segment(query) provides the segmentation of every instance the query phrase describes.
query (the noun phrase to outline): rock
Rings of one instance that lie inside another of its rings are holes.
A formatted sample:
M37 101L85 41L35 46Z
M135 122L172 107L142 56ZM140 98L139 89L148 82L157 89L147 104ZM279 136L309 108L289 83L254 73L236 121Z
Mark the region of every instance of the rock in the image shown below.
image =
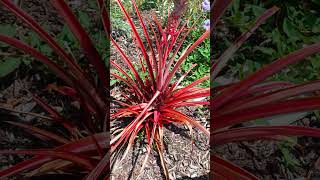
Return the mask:
M194 178L198 176L196 173L195 173L191 175L191 178Z

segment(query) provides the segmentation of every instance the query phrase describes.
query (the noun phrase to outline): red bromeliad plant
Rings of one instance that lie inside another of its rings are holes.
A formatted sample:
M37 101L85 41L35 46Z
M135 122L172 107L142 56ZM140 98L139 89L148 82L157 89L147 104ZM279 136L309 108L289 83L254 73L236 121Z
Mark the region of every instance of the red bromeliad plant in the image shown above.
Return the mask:
M196 86L210 77L206 76L184 87L180 87L180 83L188 74L192 68L179 79L175 79L175 74L188 55L202 42L210 35L209 30L205 31L200 38L186 48L178 58L177 55L186 37L193 28L187 28L187 22L180 26L180 16L186 2L185 0L179 0L175 2L175 8L169 17L166 28L163 28L156 16L152 15L153 19L144 21L140 13L134 0L131 0L147 43L143 44L142 37L137 33L137 28L128 14L120 0L116 0L131 27L136 44L142 52L142 59L137 69L133 64L132 59L128 57L115 40L111 38L112 43L123 59L130 71L126 71L119 66L115 61L111 60L111 63L118 73L111 73L112 76L125 84L125 88L121 88L121 98L115 101L122 107L116 109L115 113L111 114L111 121L120 121L125 117L131 119L125 127L111 139L111 154L116 154L115 152L123 145L127 145L126 149L122 157L123 160L132 146L139 132L144 131L147 142L147 153L140 172L141 175L152 149L152 145L155 143L160 156L161 163L163 167L166 179L169 179L168 172L163 155L164 147L163 143L164 125L170 123L177 123L187 125L192 134L192 126L197 127L209 136L209 131L198 122L185 114L176 109L184 106L191 106L208 105L210 101L204 100L192 100L198 98L204 98L209 96L210 92L210 88L197 88ZM140 77L138 70L148 74L146 77ZM152 25L152 20L155 24L156 28ZM146 52L150 49L150 53Z
M213 147L232 142L241 141L262 139L279 140L279 136L309 136L320 137L320 130L317 128L312 128L297 126L264 126L232 128L232 126L245 122L261 118L289 113L314 110L320 108L320 97L314 93L320 89L320 81L315 81L302 84L294 84L286 82L274 82L262 83L265 79L287 67L289 65L300 61L313 54L320 52L320 42L303 48L276 60L272 63L265 66L253 74L238 82L223 86L213 87L212 91L213 95L212 99L211 124L212 131L210 139ZM215 81L221 70L225 67L228 60L261 23L278 11L278 8L274 7L264 12L249 31L242 34L215 62L211 70L211 81ZM212 153L211 158L211 177L214 179L258 179L256 176ZM233 0L216 0L213 9L212 23L214 28L222 14Z
M28 175L36 175L46 173L52 171L76 172L87 174L86 178L91 180L96 179L103 174L108 178L109 170L109 135L107 131L109 128L109 96L108 92L109 86L109 72L89 36L79 22L64 0L50 0L51 3L66 23L78 41L90 64L92 64L100 81L96 82L91 79L94 79L84 72L76 62L54 39L51 35L47 32L29 15L10 0L0 0L0 5L6 8L31 28L35 32L52 48L58 57L59 61L67 66L65 69L56 62L42 54L36 49L25 43L19 40L0 34L0 41L8 44L30 55L39 61L43 63L56 75L64 82L64 86L59 87L55 86L50 87L80 103L83 116L83 118L76 121L71 121L66 119L42 99L34 95L34 100L45 110L49 113L50 117L47 119L63 126L68 132L68 134L61 134L61 130L53 132L17 122L7 122L13 125L24 129L42 140L48 141L52 145L51 149L8 150L0 150L0 154L26 154L34 156L8 168L0 170L0 177L2 178L19 173L26 170L33 170ZM97 0L107 37L109 33L109 24L108 15L103 0Z
M131 117L132 121L118 134L109 142L109 135L107 131L109 127L109 112L108 95L105 91L109 89L109 73L106 69L101 57L98 53L88 35L75 16L63 0L54 0L50 1L77 39L84 53L89 61L94 67L101 83L96 82L82 70L73 58L30 16L10 0L0 0L0 4L12 12L40 36L54 51L59 56L59 60L68 67L64 69L54 61L42 54L37 50L21 41L4 35L0 35L0 41L8 44L32 56L44 64L66 84L62 86L49 86L53 89L79 102L85 118L77 121L70 121L66 119L39 97L34 96L34 100L50 114L50 120L62 125L69 132L69 136L45 130L17 122L7 122L11 124L25 129L43 140L52 141L58 144L50 149L12 150L1 150L0 154L24 154L33 155L32 158L0 171L0 177L5 177L19 173L26 170L33 170L28 175L36 175L58 170L66 172L76 171L85 173L88 180L93 180L103 176L108 179L109 169L109 152L113 153L124 144L128 144L127 152L130 149L138 132L144 130L148 144L147 156L142 166L144 166L150 153L153 142L157 146L165 172L167 180L168 174L163 155L163 126L167 123L179 123L187 125L192 132L192 126L196 126L208 136L208 130L195 120L176 109L183 106L190 106L207 105L209 101L189 101L196 98L208 97L210 92L209 88L195 88L198 84L209 78L207 77L202 78L184 87L178 86L191 69L180 78L175 80L175 74L188 55L205 39L209 37L208 29L194 44L188 46L176 60L176 57L186 37L193 28L188 28L185 22L179 29L180 23L179 19L184 6L185 0L177 1L178 7L170 17L164 30L154 14L153 18L156 28L151 25L151 20L147 19L151 31L147 29L146 22L142 18L134 0L131 1L135 9L146 40L148 45L143 44L142 38L137 32L137 28L119 0L117 2L131 26L136 44L143 54L140 68L136 69L131 61L113 38L109 36L109 19L103 0L96 0L99 6L104 28L108 37L129 68L130 72L125 71L114 61L110 62L121 74L111 73L114 77L125 83L126 87L121 94L125 100L116 100L122 107L112 114L111 119L119 119L123 117ZM138 70L148 73L148 77L140 77Z

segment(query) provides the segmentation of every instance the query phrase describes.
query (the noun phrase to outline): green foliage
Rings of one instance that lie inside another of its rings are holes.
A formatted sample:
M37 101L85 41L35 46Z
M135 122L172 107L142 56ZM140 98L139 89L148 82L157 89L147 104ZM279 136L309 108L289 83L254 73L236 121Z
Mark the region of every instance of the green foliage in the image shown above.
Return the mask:
M238 50L230 64L228 72L237 78L242 79L248 75L261 68L263 64L268 64L276 59L288 54L307 45L314 43L319 42L320 38L320 12L316 9L319 9L320 1L316 0L298 1L294 0L290 1L285 1L235 0L233 4L228 8L224 21L225 29L229 30L234 36L224 39L224 44L228 44L241 33L247 31L249 26L263 11L272 5L277 5L280 9L278 13L258 29L250 39ZM289 81L295 83L301 83L307 81L320 79L320 55L315 55L304 61L290 66L278 74L273 76L269 80ZM292 147L287 144L283 144L279 146L282 156L280 160L281 166L293 173L300 164L292 153ZM272 121L260 120L254 124L266 124L275 125L270 122ZM315 115L319 118L319 112L315 110Z
M190 72L189 76L185 77L184 85L189 84L197 79L201 78L201 77L209 75L210 67L210 40L206 39L203 43L188 56L186 60L182 65L181 68L183 72L187 71L191 66L193 64L197 64L197 66ZM200 37L200 36L203 32L203 29L199 28L190 33L190 37L189 35L186 40L186 44L191 42ZM209 87L211 85L210 84L209 80L202 83L201 86L205 87Z
M259 4L253 4L247 3L248 1L244 2L243 1L239 0L235 0L234 3L231 4L230 8L230 12L231 16L226 17L226 20L231 27L239 28L241 32L248 30L248 28L252 23L256 17L260 16L266 9L266 8L257 5ZM243 8L243 3L246 3L245 6Z
M9 74L19 67L19 66L21 62L19 59L11 57L6 57L8 58L5 58L1 60L0 61L0 78L1 78Z
M0 24L0 33L8 36L13 37L15 34L16 27L12 25L6 24ZM4 43L0 42L0 47L8 47L8 45Z
M78 17L81 24L83 26L88 29L90 26L90 21L91 19L88 14L82 11L78 11Z
M206 13L205 14L202 8L201 3L204 1L202 0L192 0L194 1L189 1L188 6L185 12L185 17L191 17L191 20L196 20L199 16L203 17L199 20L199 25L202 25L202 23L205 19L205 17L209 18Z
M159 0L152 0L148 1L144 0L140 0L136 1L138 6L141 11L145 10L149 10L152 9L157 8L158 4L159 4Z
M15 70L19 67L21 63L18 58L11 56L11 54L2 54L4 55L0 55L0 78L7 76L9 74ZM15 25L4 24L6 25L1 24L0 27L0 33L11 37L14 37L16 33L16 29ZM8 45L1 42L0 43L0 49L9 47Z
M278 146L282 155L280 160L281 166L285 167L286 170L287 168L290 172L294 172L296 170L297 166L300 166L300 163L298 159L294 156L290 150L293 149L292 144L288 143L282 143Z
M105 35L103 28L99 28L98 30L91 28L93 24L91 22L92 19L87 11L74 11L80 22L85 29L90 35L95 43L97 50L104 56L102 57L108 65L109 49L109 43ZM48 57L54 59L53 52L49 45L42 41L36 33L32 31L28 31L27 34L19 33L18 34L16 25L0 24L0 33L11 37L18 36L18 39L22 40L25 43L35 48ZM0 71L1 77L5 76L13 71L19 67L21 60L25 65L29 65L34 60L29 56L21 56L18 58L5 55L5 56L0 55L0 59L1 67ZM67 25L64 25L59 33L55 37L56 41L70 53L74 58L74 54L71 52L77 52L80 47L78 42L71 31L69 29ZM93 4L90 0L89 4L89 8L97 10L98 8L95 1ZM0 50L10 47L7 44L0 42ZM50 31L46 25L43 25L46 30ZM131 28L127 25L121 28Z
M276 5L281 8L279 13L275 16L276 20L271 20L257 30L254 36L245 43L233 59L237 60L233 62L231 72L242 79L245 76L258 69L261 65L266 64L295 50L301 48L305 45L317 42L320 40L320 12L312 9L312 8L317 7L317 3L313 1L306 1L305 3L301 3L301 1L280 2L278 1L273 3L269 2L255 1L250 1L236 0L230 7L225 18L228 28L234 32L235 29L239 29L240 33L246 31L248 27L253 21L256 18L261 14L261 12L271 5ZM289 70L285 71L273 77L273 80L288 80L292 82L303 82L307 80L314 80L320 78L319 69L319 56L309 57L309 61L305 61L289 67ZM306 6L311 9L305 9Z
M193 64L198 64L190 73L188 77L186 77L183 83L185 85L189 84L194 81L204 76L208 76L210 72L210 40L206 39L202 44L189 55L184 63L182 64L181 68L183 72L187 71L191 66ZM202 10L201 3L204 2L200 0L196 0L191 3L189 1L188 7L184 15L185 19L190 18L189 26L195 23L195 28L186 39L183 48L187 47L187 45L191 44L200 37L204 30L203 26L203 22L210 17L209 13ZM209 79L201 84L202 87L209 87L210 85Z

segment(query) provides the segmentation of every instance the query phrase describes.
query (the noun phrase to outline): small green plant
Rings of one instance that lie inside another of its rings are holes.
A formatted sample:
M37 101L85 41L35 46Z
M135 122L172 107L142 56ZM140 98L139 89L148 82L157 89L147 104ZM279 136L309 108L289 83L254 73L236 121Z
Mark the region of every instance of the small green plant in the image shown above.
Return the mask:
M228 10L228 15L223 18L227 26L233 33L238 29L242 32L246 31L248 26L252 23L252 19L258 18L266 8L273 4L279 6L282 10L275 16L271 18L273 21L268 22L268 26L263 24L257 31L255 37L243 44L240 51L232 58L238 61L229 63L234 67L231 70L232 74L236 74L240 79L258 69L264 64L272 62L272 60L283 56L307 44L318 42L320 38L319 28L320 14L316 9L320 6L314 1L310 1L303 3L299 1L251 1L235 0L230 6ZM319 62L319 54L308 58L308 61L304 61L290 66L288 71L281 72L272 79L276 80L287 80L296 83L300 83L309 80L314 80L319 79ZM254 53L254 57L250 56ZM311 10L306 10L306 7Z
M185 85L208 74L209 74L210 68L210 43L209 39L206 39L203 43L188 56L185 62L181 65L181 69L185 72L190 68L192 64L197 64L196 68L195 66L193 72L190 76L189 76L185 78L185 80L184 85ZM193 31L190 34L189 38L186 39L186 43L191 42L195 39L199 38L201 35L201 29L197 29ZM210 81L208 80L201 83L202 88L203 87L209 87L210 85Z

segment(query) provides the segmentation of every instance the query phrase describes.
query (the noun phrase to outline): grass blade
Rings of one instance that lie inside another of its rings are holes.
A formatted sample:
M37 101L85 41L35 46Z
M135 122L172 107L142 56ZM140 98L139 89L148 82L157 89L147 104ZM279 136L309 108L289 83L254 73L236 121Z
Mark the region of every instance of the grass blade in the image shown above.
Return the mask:
M51 0L51 4L56 8L60 15L66 22L69 27L75 36L78 40L84 52L87 56L90 62L95 68L100 79L103 83L105 88L108 88L108 84L109 84L106 80L107 76L107 72L106 67L98 52L92 42L89 36L79 22L64 0Z
M245 91L252 86L262 81L268 77L276 73L291 64L295 63L304 59L304 58L314 54L320 52L320 43L310 45L294 52L277 60L272 63L268 65L267 65L248 77L240 82L227 89L222 93L219 94L215 96L212 103L215 109L217 110L226 103L233 99L234 97L238 96L241 92Z
M152 67L150 61L150 60L145 47L142 41L140 36L139 35L135 26L131 19L131 18L128 14L120 0L117 0L117 2L125 16L135 36L141 49L141 51L143 55L147 65L149 74L153 82L155 82L155 80Z
M222 69L226 66L228 61L233 55L241 46L254 32L260 25L270 17L276 13L276 12L280 9L276 7L272 7L264 12L260 17L258 17L253 26L248 31L244 33L230 46L228 48L218 59L216 62L216 63L217 64L212 66L215 68L211 69L211 79L214 80L215 78Z
M178 119L180 121L185 121L196 127L206 134L208 137L210 134L210 132L198 122L195 120L180 112L175 110L169 109L165 109L162 111L166 113L162 115L164 116L171 117L173 119Z
M55 63L45 56L35 49L28 45L20 41L10 37L3 35L0 34L0 41L1 41L10 45L18 49L23 51L28 54L29 54L37 60L43 63L48 66L49 69L65 82L69 85L71 85L72 87L73 81L72 79L71 79L69 74L68 74L61 68Z
M232 0L215 0L212 13L211 18L211 22L212 20L213 27L215 27L217 23L230 4L232 3Z
M241 123L247 121L254 120L259 118L271 116L281 114L306 111L315 110L320 108L320 98L318 97L314 97L310 98L305 98L294 100L290 100L282 102L274 103L260 106L251 108L245 109L227 114L220 115L214 117L214 126L211 128L218 129L232 125Z
M0 154L21 154L36 155L40 155L51 156L67 160L75 163L81 165L88 170L90 170L94 167L90 160L88 158L77 155L74 153L67 152L54 150L38 150L32 149L34 150L0 150Z
M0 0L0 3L7 8L12 12L19 18L29 25L33 30L38 33L40 37L41 37L54 49L56 53L62 57L67 62L71 69L78 71L76 72L81 72L81 70L80 68L70 56L62 49L46 31L30 16L26 13L10 0Z
M249 127L230 129L211 134L214 145L224 144L237 141L244 141L261 139L279 135L284 136L301 136L320 137L320 130L317 128L313 128L298 126L261 126L257 127Z
M148 32L146 28L146 26L144 22L137 6L135 2L135 0L132 0L132 2L138 17L143 30L145 36L148 44L151 51L151 55L153 62L153 64L156 64L156 58L155 54L150 37ZM150 76L151 74L151 79L154 87L156 86L155 82L154 73L149 71ZM150 67L148 67L148 70L152 69L152 67L150 63ZM148 64L146 65L148 66Z
M227 179L247 180L258 180L258 178L247 171L215 155L211 155L211 157L210 161L213 162L212 167L213 172L217 173L221 175Z
M70 142L70 141L61 136L54 133L52 133L48 131L38 128L28 125L21 123L8 121L4 121L10 124L24 129L31 132L32 133L36 133L42 136L43 136L48 139L53 140L62 144L66 144Z
M320 90L320 81L314 81L316 82L311 82L300 85L294 86L276 91L274 92L263 94L259 96L250 98L247 98L246 100L236 103L231 106L225 107L222 112L221 110L219 113L228 113L240 110L258 106L282 100L287 98L305 94L306 93L316 92L316 91Z
M108 39L111 31L110 30L111 25L110 24L110 17L105 4L104 5L104 0L96 0L98 1L98 5L101 13L101 16L103 24L104 29L107 35L107 37Z
M163 90L167 88L172 78L182 63L185 59L193 50L194 49L207 38L209 37L210 33L211 32L207 30L206 32L202 34L200 38L190 46L187 50L178 60L174 66L172 70L166 78L166 79L162 87L161 86L161 90Z
M55 160L55 158L53 157L48 157L44 155L38 155L28 160L26 160L22 162L8 168L1 170L0 171L0 177L3 177L2 178L16 174L24 170L34 168L39 166L49 161ZM95 151L96 149L96 145L94 141L93 143L92 137L87 137L80 139L58 147L53 150L78 153L81 152L86 152ZM101 147L107 147L109 144L109 135L106 133L100 133L94 135L97 141Z

